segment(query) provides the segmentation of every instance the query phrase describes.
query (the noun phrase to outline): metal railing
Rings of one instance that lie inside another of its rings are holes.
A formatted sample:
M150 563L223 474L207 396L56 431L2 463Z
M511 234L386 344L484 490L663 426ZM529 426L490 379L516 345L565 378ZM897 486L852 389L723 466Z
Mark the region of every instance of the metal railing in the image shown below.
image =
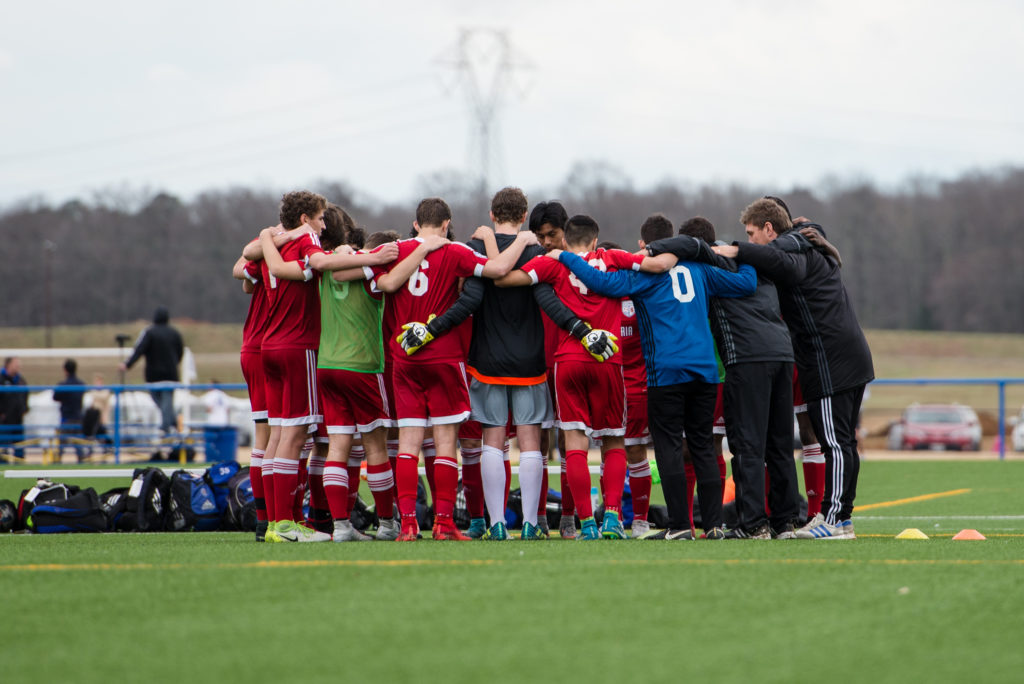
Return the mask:
M125 384L101 385L0 385L0 393L23 393L27 394L49 390L67 393L83 393L107 390L111 392L113 400L111 423L111 441L108 447L112 450L115 463L120 464L122 449L127 445L123 439L123 429L132 425L122 422L122 395L127 392L144 392L148 394L151 390L170 390L203 391L218 389L226 392L235 391L248 391L248 386L243 383L187 384L173 382L154 383L130 385ZM58 442L63 437L78 437L74 435L61 435L61 425L42 425L46 429L53 428L53 436L35 436L15 442L8 441L0 425L0 448L43 446L46 439L52 439ZM182 433L175 433L147 442L148 446L170 445L175 446L195 444L196 439ZM68 448L83 447L86 440L75 439L68 442ZM155 436L160 431L153 425L145 424L143 428L152 428L154 432L142 434ZM88 443L93 446L104 446L97 440ZM38 426L26 425L25 428Z

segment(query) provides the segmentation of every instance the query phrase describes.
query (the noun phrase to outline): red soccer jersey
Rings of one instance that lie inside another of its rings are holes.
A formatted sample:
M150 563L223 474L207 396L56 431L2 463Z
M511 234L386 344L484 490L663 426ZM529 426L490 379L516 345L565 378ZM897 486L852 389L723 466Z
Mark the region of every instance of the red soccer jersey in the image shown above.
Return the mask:
M646 370L638 328L636 312L633 301L629 298L622 298L621 303L621 329L618 342L622 356L624 384L627 392L641 392L646 390L647 384Z
M243 338L241 352L260 352L267 322L268 301L261 266L262 262L247 262L245 268L246 276L254 286L250 301L246 320L243 327Z
M534 284L541 282L550 283L561 301L580 318L595 328L616 332L621 329L621 306L618 300L602 296L590 291L560 262L545 256L537 256L522 266L522 270L530 276ZM630 254L621 250L598 250L581 256L591 265L602 271L612 271L629 269L638 270L643 257ZM559 343L555 355L555 362L572 360L597 363L579 342L566 331L559 330ZM623 363L622 354L616 354L608 361L617 364Z
M393 326L388 335L387 345L394 360L408 359L421 362L465 362L466 352L458 329L443 335L425 346L412 357L408 356L396 340L403 324L411 322L426 322L430 314L441 315L454 303L458 295L458 282L461 277L480 276L487 258L461 243L450 243L429 254L405 284L387 298L390 311L385 316L385 323ZM369 280L376 286L376 279L412 253L422 241L418 238L398 241L399 255L391 264L363 268Z
M296 281L273 278L264 264L262 269L265 280L268 303L268 321L261 349L318 349L320 336L320 309L318 276L315 272L309 281ZM284 245L280 250L283 261L297 261L307 268L309 257L315 253L324 253L317 236L309 233Z

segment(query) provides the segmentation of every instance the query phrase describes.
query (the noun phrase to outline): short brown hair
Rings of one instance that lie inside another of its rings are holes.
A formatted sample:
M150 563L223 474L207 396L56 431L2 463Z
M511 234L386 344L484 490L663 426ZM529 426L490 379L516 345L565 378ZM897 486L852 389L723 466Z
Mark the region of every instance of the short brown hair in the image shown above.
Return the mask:
M416 221L421 227L428 226L441 227L444 221L450 221L452 217L451 211L448 205L443 199L436 197L422 199L416 210Z
M710 245L716 241L716 234L714 226L709 220L704 217L698 216L686 220L680 227L679 234L698 238Z
M321 236L321 243L324 248L332 250L343 244L347 244L351 233L355 228L355 222L342 208L330 202L324 214L325 228Z
M776 233L780 234L792 228L792 224L785 209L772 199L761 198L748 205L741 214L739 222L743 225L754 225L760 229L770 221Z
M398 233L394 231L380 231L372 233L368 236L365 242L364 249L371 250L381 245L397 241L401 238Z
M671 221L662 214L658 213L647 217L641 227L640 232L641 239L646 243L650 243L654 241L672 236L673 228Z
M290 230L298 227L302 224L301 215L312 217L327 208L327 199L320 195L309 191L294 191L286 194L282 197L279 218L282 225L285 229Z
M524 221L528 206L526 195L521 189L514 187L506 187L496 193L492 200L490 209L496 223L520 224Z
M366 241L366 232L364 228L357 226L353 226L348 232L345 241L345 243L354 249L363 249Z

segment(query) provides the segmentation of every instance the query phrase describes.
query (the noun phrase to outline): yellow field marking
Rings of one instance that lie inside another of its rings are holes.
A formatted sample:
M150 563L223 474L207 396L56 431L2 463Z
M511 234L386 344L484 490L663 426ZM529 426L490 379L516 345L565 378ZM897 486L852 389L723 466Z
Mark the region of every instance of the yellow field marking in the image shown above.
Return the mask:
M88 564L46 564L0 565L0 571L29 572L105 571L112 570L132 571L137 570L258 569L264 568L273 569L316 567L402 567L425 566L492 566L528 562L551 563L547 560L536 561L474 560L426 560L407 559L403 560L314 560L292 561L262 561L246 563L200 564L108 564L104 563ZM677 558L673 559L628 559L592 562L587 564L672 566L679 565L910 565L952 566L997 565L1024 565L1024 559L852 559L834 558L812 559L711 559Z
M875 509L895 506L953 496L969 493L972 489L958 489L948 491L895 500L864 505L856 505L854 509L857 513Z

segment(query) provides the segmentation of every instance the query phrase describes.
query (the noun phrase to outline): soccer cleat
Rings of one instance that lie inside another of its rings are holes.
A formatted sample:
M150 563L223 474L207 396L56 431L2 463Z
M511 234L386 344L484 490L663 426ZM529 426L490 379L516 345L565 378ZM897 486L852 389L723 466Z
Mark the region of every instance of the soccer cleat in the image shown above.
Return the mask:
M314 542L325 542L331 540L331 535L314 530L292 521L280 521L276 524L275 533L282 541L291 542L301 542L305 543Z
M470 541L471 538L462 534L455 525L454 522L448 522L439 524L435 523L432 532L433 539L439 541Z
M600 530L603 538L608 539L626 539L626 534L619 517L618 513L614 511L606 511L603 518Z
M732 528L725 532L724 539L746 539L767 540L771 539L771 532L768 524L761 524L753 530L749 532L741 528Z
M255 540L258 542L264 542L265 538L268 528L268 521L262 520L257 521L257 525L255 533Z
M804 539L840 539L855 538L846 534L853 535L852 522L848 533L842 522L832 525L823 520L818 525L809 528L806 526L796 532L797 538Z
M480 539L487 531L486 523L484 518L471 518L470 525L465 534L472 539Z
M374 539L380 541L393 541L400 535L400 527L398 521L393 518L388 519L383 519L379 521L379 525Z
M692 528L687 528L683 529L675 529L677 530L670 529L665 531L664 540L676 540L691 541L696 539L696 536Z
M559 535L564 539L575 539L577 536L577 529L575 523L575 519L573 515L563 515L560 517L559 528Z
M411 517L407 518L403 518L401 522L401 532L396 538L397 541L414 541L420 538L419 527L415 517Z
M723 540L726 538L726 534L724 530L720 527L713 527L705 532L702 538L710 540Z
M366 541L371 541L373 538L356 529L348 519L334 521L333 526L332 541L337 542Z
M538 517L538 528L545 538L548 538L550 534L550 530L549 525L546 514L545 514Z
M529 523L524 521L522 531L520 537L523 540L545 540L547 537L538 526Z
M650 532L651 529L650 524L647 520L634 519L631 526L631 537L635 539L641 538Z
M277 533L276 528L278 523L274 521L268 521L267 525L268 525L264 535L264 541L270 543L280 543L284 541Z
M601 539L601 533L594 518L591 516L581 521L581 531L577 538L579 540L585 541L592 540L597 540Z
M796 538L796 533L795 526L791 523L786 523L778 530L772 530L772 538L779 540L787 540Z
M481 538L485 540L498 541L504 541L509 539L508 531L504 522L498 521L488 529Z

